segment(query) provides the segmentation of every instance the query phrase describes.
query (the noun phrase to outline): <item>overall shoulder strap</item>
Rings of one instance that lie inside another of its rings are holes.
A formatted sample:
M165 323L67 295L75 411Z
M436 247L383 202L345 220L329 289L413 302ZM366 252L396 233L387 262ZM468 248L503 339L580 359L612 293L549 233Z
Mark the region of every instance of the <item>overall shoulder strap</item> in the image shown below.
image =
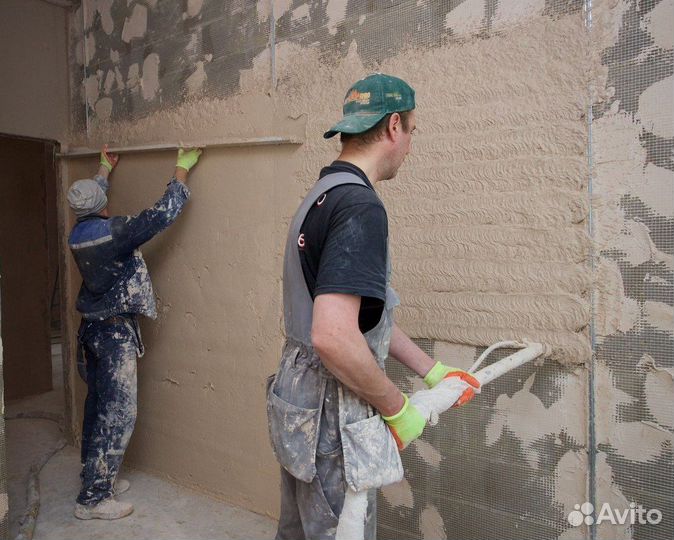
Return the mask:
M308 212L322 194L339 185L349 184L368 185L356 174L345 172L340 172L327 175L320 179L308 193L294 216L290 226L285 249L283 283L284 317L286 336L309 346L311 345L311 330L313 306L313 302L306 283L302 269L298 246L300 230Z

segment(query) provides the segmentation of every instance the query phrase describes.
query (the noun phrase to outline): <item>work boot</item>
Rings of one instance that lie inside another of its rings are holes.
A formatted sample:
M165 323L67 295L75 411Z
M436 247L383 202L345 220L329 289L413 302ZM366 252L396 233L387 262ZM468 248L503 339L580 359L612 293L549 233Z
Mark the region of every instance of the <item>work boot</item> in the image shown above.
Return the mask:
M74 514L76 518L83 520L97 519L108 520L120 519L129 515L133 512L133 506L131 503L118 501L113 498L109 498L95 505L87 506L76 503Z
M116 481L114 485L113 492L115 496L122 494L129 490L130 486L130 482L128 480L119 478Z

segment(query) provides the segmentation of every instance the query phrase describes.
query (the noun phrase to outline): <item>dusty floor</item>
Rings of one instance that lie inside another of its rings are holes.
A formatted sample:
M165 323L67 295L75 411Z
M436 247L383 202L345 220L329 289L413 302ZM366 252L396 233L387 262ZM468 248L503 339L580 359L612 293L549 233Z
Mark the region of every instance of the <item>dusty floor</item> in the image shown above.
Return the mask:
M215 539L272 538L275 532L276 522L272 519L243 510L145 473L128 469L121 474L131 482L131 489L119 498L135 503L135 511L130 517L113 522L79 521L72 516L73 502L79 488L78 474L80 469L78 449L67 446L48 462L41 474L41 507L34 540L123 539ZM55 445L61 436L56 423L47 420L19 419L7 422L10 511L10 538L14 538L18 532L19 520L25 505L26 476L31 464ZM63 394L60 345L54 343L52 350L55 389L51 392L23 400L7 403L6 413L9 418L21 412L41 411L62 414L63 406Z

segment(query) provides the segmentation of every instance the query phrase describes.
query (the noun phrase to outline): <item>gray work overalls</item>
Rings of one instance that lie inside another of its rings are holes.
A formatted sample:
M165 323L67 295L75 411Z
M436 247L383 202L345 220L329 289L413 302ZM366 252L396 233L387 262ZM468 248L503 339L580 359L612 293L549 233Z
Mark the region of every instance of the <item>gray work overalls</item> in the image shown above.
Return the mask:
M365 539L376 538L375 507L376 497L375 488L403 480L403 470L396 443L380 415L368 404L334 378L321 362L311 344L313 302L304 278L298 248L300 229L308 212L321 196L336 186L344 184L366 185L358 176L348 173L334 173L321 178L304 199L291 223L286 246L284 265L284 311L286 338L278 373L268 379L267 408L271 442L275 455L282 467L281 515L276 540L329 540L334 538L347 486L357 491L369 490ZM388 353L393 323L392 310L400 301L390 285L390 263L387 256L387 289L385 306L379 325L363 335L382 370Z

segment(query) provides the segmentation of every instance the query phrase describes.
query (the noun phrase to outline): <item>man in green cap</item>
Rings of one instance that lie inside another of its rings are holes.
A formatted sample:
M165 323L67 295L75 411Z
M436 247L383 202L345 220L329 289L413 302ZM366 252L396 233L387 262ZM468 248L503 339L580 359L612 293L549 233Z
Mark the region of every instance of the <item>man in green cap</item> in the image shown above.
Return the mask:
M289 228L284 261L284 312L286 340L278 373L269 379L267 406L272 447L282 467L281 513L276 540L334 539L347 488L368 492L368 508L364 538L375 538L375 489L404 478L399 452L423 433L425 419L384 373L384 363L389 354L420 375L430 388L448 376L459 377L477 389L480 384L466 372L436 362L414 344L393 322L393 309L400 301L391 286L387 214L372 185L393 178L409 152L415 127L415 91L400 78L375 73L355 83L344 96L343 119L324 134L325 139L340 133L342 150L337 160L322 170L318 181L300 206ZM470 400L474 395L472 387L463 394L460 405Z

